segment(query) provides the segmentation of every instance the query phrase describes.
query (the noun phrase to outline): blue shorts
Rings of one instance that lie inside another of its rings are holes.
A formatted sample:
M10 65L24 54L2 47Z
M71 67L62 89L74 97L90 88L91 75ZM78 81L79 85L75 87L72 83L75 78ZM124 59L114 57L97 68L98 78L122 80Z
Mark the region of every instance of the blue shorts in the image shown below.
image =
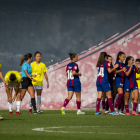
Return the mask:
M80 92L81 90L81 85L77 85L79 86L69 87L67 87L68 92L69 91Z
M111 89L111 93L114 93L113 84L114 83L110 83Z
M117 82L115 81L116 88L118 89L119 88L123 88L123 84L119 82Z
M109 83L96 83L97 91L99 91L106 92L110 90L111 92L111 87Z
M131 89L130 87L124 86L124 91L126 92L130 92L135 90L139 88L136 86Z

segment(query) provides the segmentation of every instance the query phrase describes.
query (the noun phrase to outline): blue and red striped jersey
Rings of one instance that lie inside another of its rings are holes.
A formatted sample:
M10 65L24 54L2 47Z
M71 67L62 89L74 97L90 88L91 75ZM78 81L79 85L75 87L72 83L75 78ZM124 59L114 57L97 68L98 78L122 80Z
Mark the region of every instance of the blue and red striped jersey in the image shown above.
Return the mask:
M108 73L109 83L113 83L113 78L115 75L115 71L114 71L110 73ZM111 69L113 69L113 66L111 66Z
M125 75L124 71L121 72L116 74L115 78L115 82L116 82L124 84L124 79ZM125 67L124 63L120 63L118 60L115 64L115 65L118 64L120 66L115 70L120 70L124 67Z
M100 83L109 83L108 73L107 69L110 68L111 68L109 61L107 61L105 60L103 64L101 66L97 66L98 68L98 70L97 81L95 82Z
M136 73L138 73L138 69L134 66L136 65L133 65L130 73L129 76L126 76L125 74L125 80L124 84L126 85L130 85L130 89L131 89L137 86L136 77ZM126 70L125 73L129 71L130 67L128 66L126 66Z
M74 71L76 71L78 74L79 70L78 65L76 63L72 62L68 64L66 68L67 76L67 86L70 87L81 85L81 83L79 77L80 76L74 75L71 73Z

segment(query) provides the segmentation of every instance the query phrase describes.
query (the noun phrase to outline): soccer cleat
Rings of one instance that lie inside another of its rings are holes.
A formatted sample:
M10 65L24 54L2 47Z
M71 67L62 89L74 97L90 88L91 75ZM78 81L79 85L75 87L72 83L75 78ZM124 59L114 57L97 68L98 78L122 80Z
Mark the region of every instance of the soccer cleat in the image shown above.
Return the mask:
M77 111L77 115L85 115L85 112L79 111Z
M10 110L9 115L13 115L13 112L11 111Z
M103 115L109 114L109 111L105 111L104 110Z
M132 111L132 115L139 115L135 112L137 111Z
M96 111L95 115L101 115L101 112Z
M37 111L38 114L42 114L42 111Z
M29 114L32 114L32 109L29 109Z
M17 110L16 115L20 115L20 111L19 113Z
M4 118L0 116L0 120L4 120Z
M125 115L122 110L121 112L120 110L119 115Z
M62 106L61 111L62 115L65 115L65 110Z
M110 111L110 113L108 114L113 115L120 115L118 113Z
M126 115L130 115L130 113L126 113Z
M37 114L37 111L34 111L34 114Z
M116 111L114 112L119 113L118 109L116 108L113 109Z

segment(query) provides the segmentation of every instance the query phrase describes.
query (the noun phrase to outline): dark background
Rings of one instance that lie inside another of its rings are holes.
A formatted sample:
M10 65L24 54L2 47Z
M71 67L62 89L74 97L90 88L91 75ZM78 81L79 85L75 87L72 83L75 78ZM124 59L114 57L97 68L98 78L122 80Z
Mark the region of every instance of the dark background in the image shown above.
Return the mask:
M140 0L75 0L0 0L0 61L2 64L2 71L5 76L6 71L13 70L21 70L19 63L21 56L29 52L33 53L38 50L38 51L42 52L42 61L48 66L61 61L69 57L67 53L72 52L79 53L107 39L113 35L117 33L121 33L125 31L140 22Z

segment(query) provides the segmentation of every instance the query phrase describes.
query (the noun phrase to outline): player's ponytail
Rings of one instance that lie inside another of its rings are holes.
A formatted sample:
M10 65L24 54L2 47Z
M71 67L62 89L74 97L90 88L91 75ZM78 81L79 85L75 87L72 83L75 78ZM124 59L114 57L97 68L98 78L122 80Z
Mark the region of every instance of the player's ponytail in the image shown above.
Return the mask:
M73 57L74 59L77 54L75 53L69 53L70 59L73 60Z
M101 52L98 60L97 65L98 67L102 65L104 62L105 58L107 55L107 53L105 52Z
M132 56L128 56L125 61L125 66L129 65L128 64L128 61L132 59L133 57Z
M31 53L27 53L26 55L23 55L20 61L19 65L20 65L21 67L24 62L25 61L26 61L33 56L32 55Z
M119 57L123 54L125 55L125 53L121 51L120 51L117 56L116 61L116 62L119 61Z

